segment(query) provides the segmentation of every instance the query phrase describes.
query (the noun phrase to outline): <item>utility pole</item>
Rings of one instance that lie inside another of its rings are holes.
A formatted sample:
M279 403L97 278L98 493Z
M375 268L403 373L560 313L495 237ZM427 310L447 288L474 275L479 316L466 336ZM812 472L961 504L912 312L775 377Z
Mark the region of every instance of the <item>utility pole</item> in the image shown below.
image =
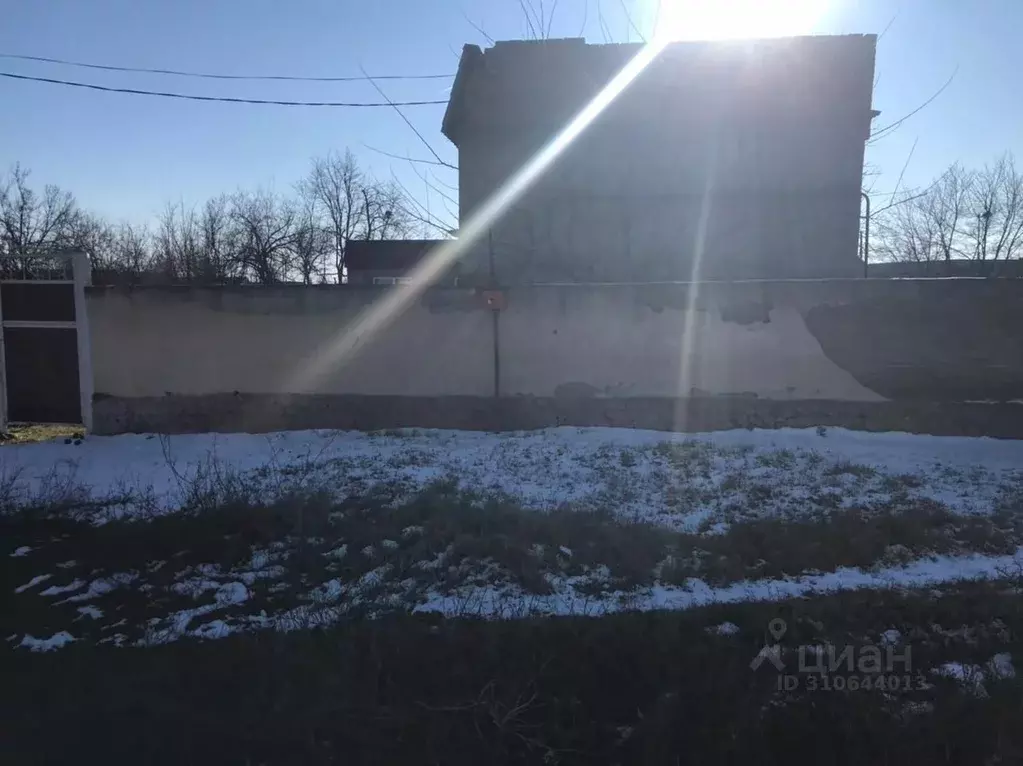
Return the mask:
M869 239L870 231L871 203L870 198L866 191L861 191L861 196L865 202L865 216L863 246L863 264L864 268L863 277L867 278L868 274L869 258Z

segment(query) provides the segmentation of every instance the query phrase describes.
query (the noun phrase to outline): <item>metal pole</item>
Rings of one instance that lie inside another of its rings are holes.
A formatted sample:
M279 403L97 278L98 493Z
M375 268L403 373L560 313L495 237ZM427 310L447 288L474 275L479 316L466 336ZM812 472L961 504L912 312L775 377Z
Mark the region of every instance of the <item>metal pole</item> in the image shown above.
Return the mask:
M868 277L869 255L869 246L871 207L870 198L866 191L861 191L861 196L865 202L866 208L864 230L863 259L864 263L864 278Z
M85 288L91 281L91 268L88 256L84 253L74 253L72 257L74 288L75 321L77 341L81 417L85 433L91 433L93 427L92 408L94 381L91 354L91 341L87 309Z
M8 426L8 402L6 376L6 361L4 337L3 322L2 293L2 289L0 289L0 434L7 434ZM2 280L0 280L0 287L2 287Z
M493 395L495 399L500 397L500 346L499 311L496 306L491 308L492 320L493 364ZM496 269L492 230L488 230L489 279L490 289L496 289Z

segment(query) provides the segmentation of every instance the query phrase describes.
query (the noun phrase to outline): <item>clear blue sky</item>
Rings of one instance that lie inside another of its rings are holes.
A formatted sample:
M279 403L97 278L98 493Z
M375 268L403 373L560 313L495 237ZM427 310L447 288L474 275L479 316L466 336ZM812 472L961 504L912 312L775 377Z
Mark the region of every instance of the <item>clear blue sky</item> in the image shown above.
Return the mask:
M170 199L193 204L221 191L260 186L286 191L305 170L311 156L351 147L364 165L383 178L393 171L418 194L424 187L405 163L380 157L363 145L424 158L428 152L392 110L312 109L201 103L94 92L0 78L0 169L19 161L32 169L35 184L56 183L75 192L83 206L112 219L148 220ZM466 14L497 40L524 36L525 26L517 0L288 0L177 0L170 2L125 0L6 0L0 13L0 51L132 66L189 69L241 74L358 75L362 66L371 74L454 73L461 44L485 42L465 19ZM1023 24L1023 1L1013 0L830 0L831 7L814 31L821 33L879 32L896 17L879 46L876 103L883 124L920 105L959 67L953 85L933 104L868 153L868 158L882 170L876 191L891 191L915 139L918 144L903 185L921 185L954 160L977 166L1010 148L1023 156L1023 101L1015 97L1017 47ZM369 83L291 83L211 81L76 69L0 58L0 71L149 89L294 100L376 101L380 98ZM553 36L585 36L592 42L603 41L595 0L560 0L552 29ZM408 115L445 158L455 162L456 153L439 132L443 106L409 108ZM448 92L448 81L383 82L393 100L444 99ZM618 41L630 31L618 0L601 0L605 21ZM625 0L641 25L649 0Z

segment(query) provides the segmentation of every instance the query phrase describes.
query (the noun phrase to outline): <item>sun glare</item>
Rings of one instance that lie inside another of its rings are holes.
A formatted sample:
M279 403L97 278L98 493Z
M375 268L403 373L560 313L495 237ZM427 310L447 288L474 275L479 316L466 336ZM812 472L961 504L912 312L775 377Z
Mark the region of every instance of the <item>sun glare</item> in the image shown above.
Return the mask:
M318 380L348 363L359 349L371 343L425 290L454 262L486 237L488 231L565 150L659 54L671 40L726 39L796 35L810 33L830 0L662 0L654 36L555 137L501 185L471 217L461 222L457 239L448 240L434 249L409 275L410 283L394 288L364 311L353 323L342 328L303 365L292 373L285 390L296 392L313 391ZM701 259L712 182L709 178L696 239L697 264ZM688 380L688 360L692 345L691 328L682 339L684 367L680 377L682 384ZM694 268L693 281L699 281L698 268Z
M680 40L709 40L778 37L811 33L827 5L827 0L662 0L656 23L656 36L667 41Z

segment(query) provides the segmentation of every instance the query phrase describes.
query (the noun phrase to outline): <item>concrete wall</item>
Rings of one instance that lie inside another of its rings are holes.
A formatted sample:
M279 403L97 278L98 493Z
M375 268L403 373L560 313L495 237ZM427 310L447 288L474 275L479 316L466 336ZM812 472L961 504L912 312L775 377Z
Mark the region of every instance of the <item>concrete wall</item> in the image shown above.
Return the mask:
M497 320L496 381L494 318L479 294L469 290L433 289L414 299L396 321L377 334L360 336L354 356L311 375L327 349L351 335L353 324L389 292L384 288L92 288L88 296L95 376L97 431L264 430L291 427L535 427L567 422L677 428L712 428L751 424L829 424L894 427L906 406L931 427L952 417L951 433L973 428L961 407L980 408L996 430L1018 421L1023 436L1023 406L1011 405L1010 418L992 419L992 405L965 405L971 400L1023 400L1023 280L840 280L644 285L577 285L511 288Z
M573 142L563 156L493 229L498 268L504 282L727 279L859 276L857 253L863 151L870 123L874 38L851 36L834 38L803 38L738 45L672 45ZM526 164L638 49L631 46L587 46L576 40L543 44L501 43L485 52L480 70L467 77L457 140L459 152L459 204L462 223L517 170ZM468 257L465 269L486 271L487 254L481 244Z
M232 393L290 393L422 395L489 395L492 391L491 368L487 354L468 350L488 348L491 329L477 311L433 311L423 302L413 304L397 324L366 343L355 361L311 382L302 375L387 288L289 287L161 288L130 290L92 287L88 299L96 393L122 397Z

